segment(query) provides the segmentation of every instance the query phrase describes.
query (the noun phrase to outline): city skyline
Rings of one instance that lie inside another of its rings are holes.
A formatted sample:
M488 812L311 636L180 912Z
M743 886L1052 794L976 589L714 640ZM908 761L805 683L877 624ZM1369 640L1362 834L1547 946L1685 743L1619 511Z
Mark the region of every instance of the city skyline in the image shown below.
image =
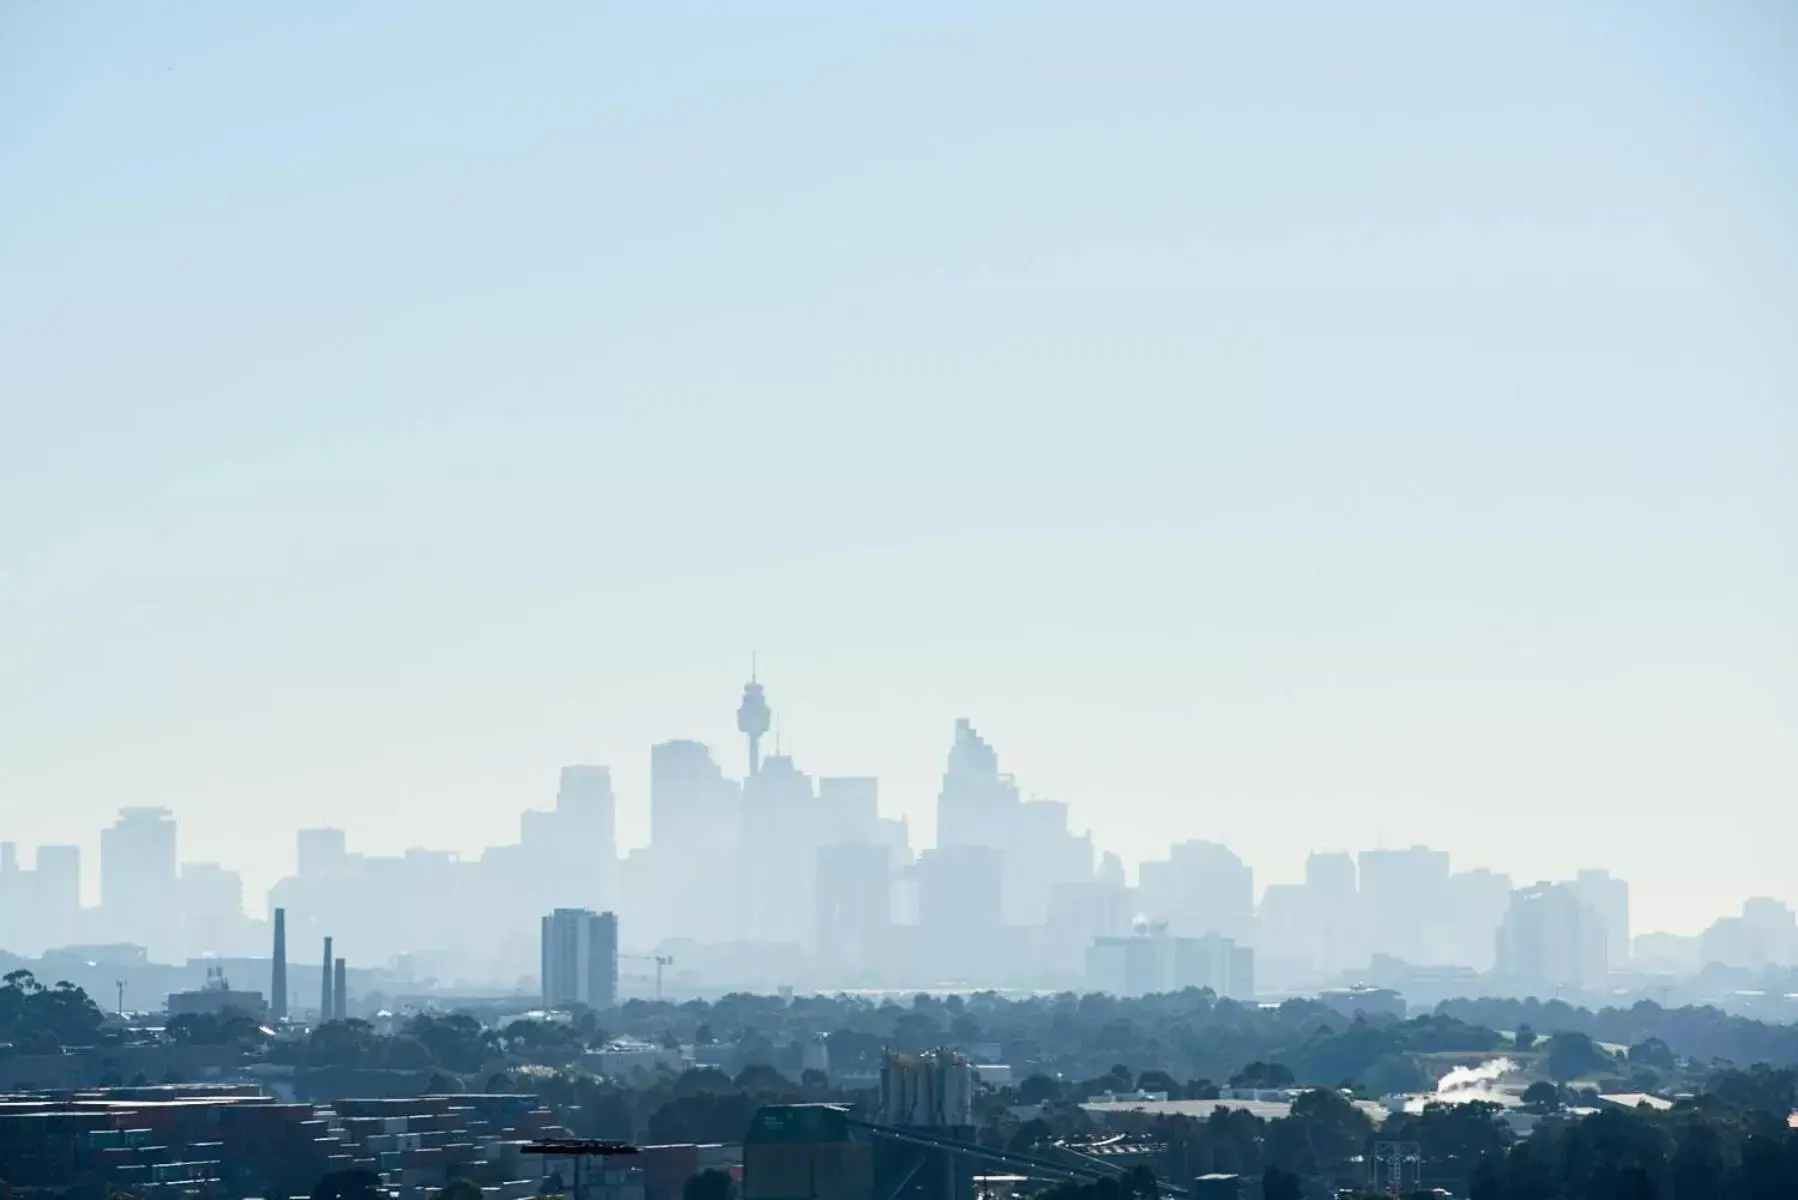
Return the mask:
M570 892L544 891L544 903L581 900L602 909L618 906L633 862L669 871L666 855L678 848L685 872L704 873L709 855L737 852L732 837L752 837L740 850L746 855L780 854L781 843L828 845L837 840L892 848L892 869L925 869L931 854L956 847L1007 847L1005 920L1018 924L1042 923L1041 900L1020 899L1016 887L1049 887L1056 879L1125 881L1123 858L1069 821L1071 805L1046 799L1022 784L970 721L957 718L929 841L919 838L908 817L881 803L879 777L791 774L804 767L776 737L764 753L755 743L778 723L763 681L752 673L736 721L749 741L726 746L722 755L697 740L669 739L650 748L665 788L649 821L654 836L634 848L617 840L619 797L609 763L563 764L552 805L529 804L514 815L517 837L470 851L421 841L393 849L365 844L346 826L298 827L292 831L293 861L278 880L283 887L336 871L335 864L374 857L484 862L497 852L563 843L589 845L600 857L588 866L592 879ZM1144 898L1135 917L1165 921L1178 896L1198 897L1217 923L1210 931L1253 944L1315 919L1286 909L1308 888L1367 896L1369 861L1398 863L1428 851L1444 878L1493 881L1499 892L1480 884L1495 927L1508 894L1537 895L1560 886L1609 888L1610 869L1587 864L1559 876L1514 876L1503 863L1468 859L1420 842L1399 846L1310 847L1298 881L1268 877L1257 863L1201 830L1175 830L1154 856L1129 863L1131 892ZM66 907L79 854L83 874L100 880L100 893L81 889L83 907L139 915L187 904L193 910L262 920L278 906L296 907L293 894L255 888L235 864L199 860L177 850L179 813L156 806L126 806L96 836L100 854L81 855L79 845L23 846L7 838L6 872L35 871L38 886ZM1643 894L1617 876L1621 899L1589 902L1622 913L1611 924L1609 959L1615 965L1630 960L1632 934L1692 934L1641 920ZM1414 962L1432 962L1426 931L1398 892L1394 910L1369 917L1390 930L1411 924L1411 942L1393 941L1385 951ZM781 796L789 773L814 809L788 811ZM1058 832L1034 833L1023 816L1046 807ZM1347 883L1319 882L1335 859L1346 863ZM809 851L775 876L811 872ZM1060 867L1060 839L1084 848ZM107 936L143 942L145 935L120 927ZM1736 911L1732 908L1707 915L1703 929ZM1787 898L1744 894L1743 905ZM750 922L769 937L771 914ZM804 942L812 932L802 920L793 940ZM738 756L740 779L724 766Z
M157 4L0 3L0 1189L49 1198L442 1200L1134 1200L1426 1193L1483 1200L1798 1195L1798 4L1234 4L660 3Z
M626 846L643 841L649 745L681 735L726 747L749 650L780 683L782 741L821 774L872 774L926 842L941 738L957 714L975 718L1025 780L1134 861L1186 828L1235 846L1271 879L1296 880L1308 847L1428 843L1532 877L1564 877L1596 855L1638 883L1652 924L1691 930L1738 895L1783 891L1798 784L1798 585L1790 382L1798 373L1792 17L1777 6L1639 9L1627 22L1551 4L1478 14L1325 8L1298 25L1254 8L1157 4L1135 15L922 3L879 12L810 5L803 20L557 3L526 19L470 5L343 13L261 5L232 15L9 7L0 56L11 120L0 143L0 480L0 788L23 843L83 841L125 802L180 810L191 856L241 864L258 887L284 869L262 826L348 825L370 847L494 845L564 763L592 757L614 769Z
M1135 857L1119 853L1091 828L1084 829L1099 851L1118 856L1128 868L1132 883L1139 883L1141 866L1165 860L1170 849L1188 841L1226 846L1250 864L1254 877L1252 901L1259 909L1269 891L1294 888L1306 879L1310 861L1322 854L1400 851L1424 847L1452 856L1459 870L1502 871L1521 889L1572 877L1597 865L1583 857L1567 869L1536 874L1508 870L1505 863L1483 860L1422 840L1305 847L1295 869L1270 873L1259 861L1207 827L1194 827L1169 833L1167 843ZM595 770L603 773L612 817L614 860L621 863L631 851L647 849L652 843L649 787L645 786L634 805L617 782L620 771L609 761L558 765L566 783L568 771ZM114 826L95 829L88 837L34 844L8 835L0 838L13 844L17 861L25 863L39 847L49 852L46 861L60 875L68 872L71 852L80 855L81 903L90 908L98 906L104 886L104 848ZM282 842L291 847L311 836L330 834L339 838L335 853L382 856L402 855L410 851L449 854L470 862L510 840L503 836L486 845L445 845L426 838L400 844L383 844L360 835L353 823L294 826ZM253 920L265 919L256 897L269 894L276 883L303 870L305 849L286 854L286 860L264 884L260 874L237 863L180 852L179 865L184 888L202 887L222 870L239 881L246 916ZM1691 936L1702 932L1720 917L1732 914L1738 904L1764 895L1791 905L1794 899L1779 891L1746 892L1716 911L1696 913L1689 928L1640 917L1664 910L1650 889L1637 888L1630 901L1638 920L1636 931ZM752 750L745 750L740 714L733 710L725 715L737 722L736 737L718 742L674 737L648 747L645 757L680 744L704 747L726 781L738 786L750 777ZM880 816L904 822L912 853L935 847L941 794L932 793L924 804L893 805L890 791L881 787ZM773 757L811 769L811 762L782 740L780 708L773 707L760 760ZM183 821L179 810L158 805L126 805L115 816L163 812L191 836L194 825ZM552 788L548 798L526 799L508 818L512 828L555 796ZM150 854L175 862L174 834L171 829L157 836ZM766 682L753 672L743 690L767 709ZM1020 798L1047 801L1052 795L1021 785ZM639 839L628 843L615 832L632 826L641 831ZM1078 803L1054 799L1068 809L1071 823L1083 808ZM808 769L813 777L826 782L826 773ZM957 718L951 728L966 728L966 719ZM1018 779L1008 758L1006 775ZM879 774L861 773L878 783ZM732 805L742 803L733 789ZM728 764L738 760L735 775Z

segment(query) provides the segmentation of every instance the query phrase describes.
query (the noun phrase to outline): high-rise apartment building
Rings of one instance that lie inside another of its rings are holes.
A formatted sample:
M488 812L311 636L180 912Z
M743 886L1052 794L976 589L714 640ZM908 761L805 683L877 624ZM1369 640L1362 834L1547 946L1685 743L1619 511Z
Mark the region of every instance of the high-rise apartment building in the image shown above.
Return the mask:
M618 980L618 928L616 916L610 912L597 913L586 909L559 908L541 919L541 978L543 1002L548 1008L563 1008L578 1004L597 1009L609 1008L616 1003Z

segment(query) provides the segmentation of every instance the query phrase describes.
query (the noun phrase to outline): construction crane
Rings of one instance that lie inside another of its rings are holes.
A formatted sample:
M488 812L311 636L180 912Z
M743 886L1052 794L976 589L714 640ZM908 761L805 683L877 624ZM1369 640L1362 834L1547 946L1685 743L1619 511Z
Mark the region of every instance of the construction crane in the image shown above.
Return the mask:
M663 997L663 969L674 962L673 957L664 955L623 954L621 958L634 961L655 962L655 1000L660 1001Z

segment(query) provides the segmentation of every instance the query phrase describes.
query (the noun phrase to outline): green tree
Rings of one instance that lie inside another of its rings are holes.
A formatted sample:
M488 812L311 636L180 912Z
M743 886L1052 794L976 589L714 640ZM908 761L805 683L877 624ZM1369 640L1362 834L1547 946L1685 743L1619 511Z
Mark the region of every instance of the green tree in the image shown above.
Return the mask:
M706 1169L687 1178L682 1187L682 1200L731 1200L734 1189L732 1178L728 1173L713 1169Z
M403 1031L424 1045L434 1061L457 1073L468 1074L480 1071L495 1052L494 1037L472 1016L465 1013L452 1013L447 1015L421 1014L410 1019Z
M1561 1103L1560 1089L1552 1082L1541 1080L1530 1083L1521 1096L1523 1106L1530 1111L1540 1114L1550 1112L1559 1108Z
M1758 1063L1747 1070L1727 1068L1714 1074L1706 1081L1705 1092L1722 1102L1745 1111L1758 1112L1781 1117L1786 1116L1798 1108L1798 1071L1791 1068L1776 1069L1765 1063Z
M1537 1036L1533 1028L1527 1023L1522 1023L1515 1029L1513 1044L1518 1051L1528 1051L1534 1046L1537 1040Z
M1164 1093L1171 1097L1179 1097L1181 1087L1167 1071L1159 1069L1150 1069L1139 1074L1136 1081L1137 1088L1144 1091Z
M1271 1165L1264 1169L1262 1180L1262 1200L1303 1200L1304 1190L1301 1177L1297 1174Z
M1315 1088L1296 1097L1287 1116L1270 1123L1265 1140L1268 1162L1299 1175L1320 1175L1332 1172L1356 1156L1362 1154L1375 1129L1372 1120L1339 1092Z
M745 1092L785 1092L790 1090L792 1086L791 1082L772 1066L760 1063L753 1063L746 1066L740 1071L735 1080L736 1087Z
M1627 1049L1627 1058L1629 1062L1663 1071L1672 1071L1677 1069L1677 1061L1671 1050L1663 1040L1657 1037L1649 1037L1631 1046Z
M1548 1044L1547 1065L1549 1074L1557 1081L1564 1082L1579 1078L1610 1067L1613 1061L1597 1046L1589 1035L1580 1031L1555 1031Z

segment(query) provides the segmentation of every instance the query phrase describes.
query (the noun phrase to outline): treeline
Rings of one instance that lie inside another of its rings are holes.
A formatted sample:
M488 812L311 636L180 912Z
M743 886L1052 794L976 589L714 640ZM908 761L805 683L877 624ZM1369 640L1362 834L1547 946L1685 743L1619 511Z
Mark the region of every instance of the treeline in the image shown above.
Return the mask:
M1665 1111L1609 1109L1571 1120L1542 1122L1527 1138L1480 1159L1469 1182L1470 1200L1787 1200L1798 1195L1798 1131L1789 1126L1788 1110L1773 1112L1732 1102L1726 1093L1710 1092ZM1790 1102L1791 1076L1789 1070L1779 1088ZM1760 1089L1752 1082L1745 1090L1749 1095Z
M1192 990L1132 1000L1071 995L1015 1000L991 994L913 997L903 1003L832 997L797 998L730 996L713 1003L633 1001L607 1012L582 1011L565 1021L514 1020L491 1026L468 1014L420 1014L386 1037L358 1020L320 1026L302 1046L276 1044L269 1054L297 1065L434 1070L465 1076L521 1065L565 1068L620 1035L668 1047L704 1047L702 1058L733 1075L749 1066L768 1066L798 1079L809 1047L824 1045L833 1077L873 1077L887 1048L914 1053L946 1044L990 1054L1020 1075L1038 1075L1085 1088L1085 1095L1120 1090L1114 1072L1121 1063L1138 1087L1199 1099L1256 1063L1277 1065L1284 1075L1258 1086L1301 1085L1350 1088L1371 1096L1429 1090L1444 1068L1429 1056L1539 1053L1546 1073L1557 1079L1594 1078L1609 1090L1654 1090L1731 1062L1798 1063L1793 1030L1727 1016L1713 1009L1665 1010L1651 1004L1594 1013L1557 1003L1469 1002L1410 1019L1345 1017L1316 1002L1296 1000L1276 1006L1247 1005ZM244 1026L223 1021L217 1030L172 1030L180 1036L222 1036ZM617 1083L652 1083L639 1067ZM1596 1047L1594 1039L1627 1047L1616 1055Z
M0 1053L27 1054L56 1054L65 1046L88 1046L97 1043L104 1015L83 990L65 981L46 988L26 969L10 971L0 981Z
M1300 1096L1287 1117L1265 1121L1241 1109L1220 1108L1207 1118L1126 1114L1110 1117L1107 1128L1131 1132L1156 1149L1152 1170L1160 1178L1177 1183L1210 1172L1263 1178L1266 1196L1307 1194L1309 1180L1350 1190L1368 1180L1367 1160L1377 1142L1414 1145L1418 1159L1405 1181L1423 1190L1438 1188L1477 1200L1769 1200L1798 1197L1798 1131L1787 1127L1788 1115L1798 1095L1798 1073L1759 1065L1749 1070L1726 1069L1713 1075L1702 1092L1663 1112L1645 1108L1549 1112L1520 1140L1498 1106L1490 1103L1430 1104L1418 1112L1395 1112L1379 1124L1339 1094L1319 1089ZM1051 1111L1015 1131L1008 1144L1021 1148L1075 1136L1077 1126Z
M1646 1000L1625 1008L1608 1007L1595 1011L1552 1000L1479 999L1443 1001L1436 1013L1467 1023L1508 1030L1526 1026L1538 1030L1565 1030L1582 1032L1599 1041L1632 1046L1652 1038L1664 1043L1674 1054L1707 1062L1766 1063L1781 1066L1798 1065L1798 1024L1772 1024L1729 1014L1709 1005L1666 1008Z

